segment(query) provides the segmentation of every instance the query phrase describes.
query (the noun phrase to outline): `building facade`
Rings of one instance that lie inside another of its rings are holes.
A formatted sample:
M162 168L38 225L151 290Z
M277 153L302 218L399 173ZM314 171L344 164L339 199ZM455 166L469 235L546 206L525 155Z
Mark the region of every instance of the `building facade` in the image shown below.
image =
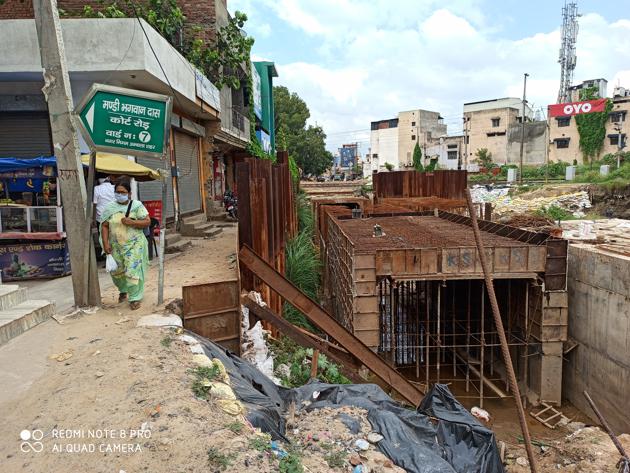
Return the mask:
M464 103L464 133L465 139L464 146L463 165L466 169L475 170L476 153L481 149L487 149L492 155L493 161L498 164L518 164L520 156L521 128L523 109L522 100L518 98L503 98L474 102ZM545 152L546 134L544 121L534 126L532 109L526 104L525 109L526 131L525 129L524 164L543 164L545 160Z
M562 116L558 117L549 117L548 121L550 141L549 148L549 161L561 161L569 163L584 163L584 158L580 146L580 139L575 116ZM630 133L630 123L628 114L630 110L630 90L620 87L616 87L613 92L612 103L613 104L605 125L605 137L602 148L595 158L599 159L608 154L613 154L619 151L619 143L627 143L627 137ZM581 84L570 88L572 100L576 101L580 100L579 92L585 87L597 87L598 93L606 93L606 82L603 78L594 80L585 81Z
M367 159L370 174L374 171L383 171L387 169L386 163L390 165L396 170L402 170L412 166L413 152L416 143L420 146L423 152L423 156L427 156L427 148L433 144L440 137L447 135L447 128L438 112L416 109L399 113L397 118L383 120L371 122L370 149ZM367 170L363 171L367 176Z
M459 169L463 169L462 159L464 151L463 152L464 135L456 135L450 136L446 135L433 139L426 148L426 158L429 160L437 158L439 169L454 170Z

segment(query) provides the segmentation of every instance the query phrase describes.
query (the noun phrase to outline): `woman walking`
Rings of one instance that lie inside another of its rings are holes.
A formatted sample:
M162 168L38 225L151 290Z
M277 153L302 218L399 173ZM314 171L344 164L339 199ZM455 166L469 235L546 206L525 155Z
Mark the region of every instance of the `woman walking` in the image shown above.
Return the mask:
M144 292L144 281L148 266L148 251L147 240L142 230L150 225L150 218L147 210L140 201L132 200L130 196L131 188L130 178L123 176L115 182L115 201L107 205L103 211L101 218L101 245L105 252L112 255L118 266L116 270L110 273L113 281L119 291L119 302L129 299L131 310L139 309Z

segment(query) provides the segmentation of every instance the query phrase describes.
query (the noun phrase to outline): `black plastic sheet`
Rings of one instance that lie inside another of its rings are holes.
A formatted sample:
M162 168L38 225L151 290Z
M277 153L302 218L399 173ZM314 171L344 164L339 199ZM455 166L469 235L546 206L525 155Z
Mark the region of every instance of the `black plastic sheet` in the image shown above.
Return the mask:
M352 406L367 409L367 417L374 431L384 437L376 446L397 465L409 472L420 473L504 473L493 432L482 425L456 400L445 385L435 385L425 397L417 411L405 408L393 400L376 384L331 385L314 381L298 388L288 389L276 385L253 366L230 352L208 340L190 332L201 343L207 356L221 361L229 374L233 390L247 410L247 418L253 425L270 434L275 439L286 440L284 415L288 406L294 402L296 409L303 408L310 411L321 407ZM352 425L351 418L345 420L346 425Z

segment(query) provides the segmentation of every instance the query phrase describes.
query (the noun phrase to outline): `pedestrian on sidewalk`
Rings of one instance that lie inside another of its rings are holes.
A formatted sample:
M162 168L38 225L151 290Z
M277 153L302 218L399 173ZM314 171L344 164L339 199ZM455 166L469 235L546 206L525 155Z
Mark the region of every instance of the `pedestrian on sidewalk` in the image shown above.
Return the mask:
M119 290L119 302L129 299L131 310L139 309L144 292L144 282L148 267L148 250L147 241L143 230L150 225L149 213L141 202L137 200L131 200L131 181L127 176L122 176L115 182L115 201L107 205L102 214L101 231L101 244L105 253L112 255L118 266L116 270L110 273L113 281Z

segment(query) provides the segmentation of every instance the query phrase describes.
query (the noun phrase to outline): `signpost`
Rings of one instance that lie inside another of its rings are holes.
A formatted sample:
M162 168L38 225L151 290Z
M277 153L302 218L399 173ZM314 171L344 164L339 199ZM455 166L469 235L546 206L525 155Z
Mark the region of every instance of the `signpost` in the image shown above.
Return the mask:
M166 179L170 165L169 153L170 120L172 105L172 97L148 92L99 84L94 84L78 105L75 111L78 123L91 150L90 166L89 170L92 181L95 168L96 151L100 151L140 156L154 157L158 160L163 160L162 187L163 208L166 191ZM162 212L160 228L158 304L163 303L165 215ZM92 197L93 188L91 184L88 189L89 197L86 215L91 223ZM91 245L91 240L88 235L87 244Z

